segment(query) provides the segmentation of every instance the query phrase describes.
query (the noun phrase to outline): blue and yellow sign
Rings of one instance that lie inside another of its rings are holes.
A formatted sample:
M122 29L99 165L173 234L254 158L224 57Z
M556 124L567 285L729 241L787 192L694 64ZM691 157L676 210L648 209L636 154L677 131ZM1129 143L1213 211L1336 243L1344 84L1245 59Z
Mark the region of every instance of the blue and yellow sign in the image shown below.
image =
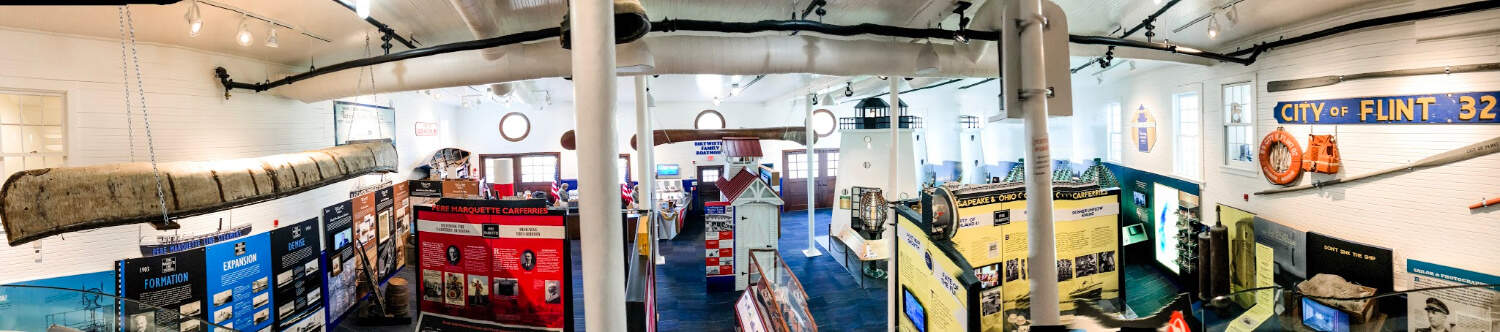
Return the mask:
M1370 97L1324 100L1278 102L1273 110L1273 117L1281 124L1487 124L1500 124L1500 111L1497 107L1500 91L1493 91L1380 97Z

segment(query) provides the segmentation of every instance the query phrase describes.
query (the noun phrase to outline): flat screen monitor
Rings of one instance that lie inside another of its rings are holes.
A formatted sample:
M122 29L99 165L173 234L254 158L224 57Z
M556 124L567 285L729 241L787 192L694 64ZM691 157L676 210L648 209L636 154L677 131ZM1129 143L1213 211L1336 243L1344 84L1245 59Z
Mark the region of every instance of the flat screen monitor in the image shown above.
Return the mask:
M905 316L913 325L918 332L925 332L927 326L926 322L925 309L921 303L914 296L909 289L903 288L903 312Z
M1302 298L1302 313L1303 317L1302 322L1304 326L1315 331L1322 332L1349 332L1349 318L1347 313L1341 311L1308 298Z
M659 177L678 177L680 174L680 168L678 164L656 164L656 175Z
M1173 188L1158 183L1154 185L1153 192L1154 246L1154 259L1173 273L1181 273L1177 261L1179 257L1177 248L1178 238L1178 227L1179 191Z

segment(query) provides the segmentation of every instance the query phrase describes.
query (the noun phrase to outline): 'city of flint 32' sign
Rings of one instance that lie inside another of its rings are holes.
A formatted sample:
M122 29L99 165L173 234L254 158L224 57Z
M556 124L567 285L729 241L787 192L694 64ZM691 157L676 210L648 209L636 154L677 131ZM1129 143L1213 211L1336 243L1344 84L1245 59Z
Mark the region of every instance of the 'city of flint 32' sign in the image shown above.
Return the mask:
M1500 98L1500 91L1378 97L1365 97L1341 99L1278 102L1273 109L1273 116L1280 124L1500 124L1500 108L1496 101Z

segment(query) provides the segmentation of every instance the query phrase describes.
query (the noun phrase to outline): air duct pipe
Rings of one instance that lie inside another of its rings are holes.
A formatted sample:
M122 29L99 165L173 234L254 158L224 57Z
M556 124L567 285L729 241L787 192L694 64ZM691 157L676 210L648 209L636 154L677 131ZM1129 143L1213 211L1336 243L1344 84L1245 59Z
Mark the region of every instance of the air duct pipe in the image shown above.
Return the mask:
M476 39L485 39L501 36L501 30L490 6L495 1L467 0L450 0L450 2L474 35ZM500 59L504 55L500 47L484 49L480 51L484 59L492 61Z
M621 66L644 62L630 59L634 47L649 47L654 68L640 74L702 74L749 75L791 73L806 73L843 76L868 75L911 76L915 74L917 54L923 45L902 42L859 40L842 40L802 35L798 36L770 36L739 38L695 36L674 36L646 38L633 43L617 45L617 62ZM371 66L376 75L389 78L376 80L374 92L383 93L570 76L572 71L569 63L555 60L570 57L569 53L553 41L500 47L507 56L495 61L485 60L479 52L467 51L448 53L379 64ZM350 82L358 79L359 71L347 70L309 78L270 90L283 96L308 102L368 94L369 88L356 89ZM939 56L940 70L934 77L993 77L999 75L998 61L974 62L959 54L952 45L934 45ZM983 53L995 56L997 49L992 46L983 49Z

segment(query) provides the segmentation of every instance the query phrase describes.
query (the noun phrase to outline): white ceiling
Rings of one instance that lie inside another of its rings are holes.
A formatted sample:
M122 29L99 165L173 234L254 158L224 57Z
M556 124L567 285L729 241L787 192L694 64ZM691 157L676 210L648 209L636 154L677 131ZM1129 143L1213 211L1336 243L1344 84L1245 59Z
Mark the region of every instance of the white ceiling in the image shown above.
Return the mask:
M332 0L217 0L297 27L332 41L318 41L287 30L279 30L280 48L262 46L269 25L253 19L250 25L257 41L246 48L232 42L240 17L235 13L200 4L206 26L201 35L189 38L184 15L191 1L185 0L174 5L131 5L137 41L174 45L254 58L298 67L334 63L380 53L378 34L355 14ZM1223 32L1215 41L1206 37L1207 19L1177 33L1171 31L1231 0L1183 0L1157 20L1156 38L1211 51L1244 42L1237 40L1355 8L1408 0L1244 0L1230 9L1240 18L1232 23L1221 13L1217 16ZM449 0L376 0L372 16L427 46L476 39ZM956 18L947 12L956 0L829 0L827 17L813 17L827 23L847 25L866 23L926 28L941 19L950 30ZM0 11L0 26L118 39L121 35L116 7L90 6L8 6ZM807 0L642 0L652 20L672 18L727 21L785 20L803 9ZM1153 0L1055 0L1068 14L1071 34L1119 36L1116 28L1133 26L1161 5ZM489 8L504 34L556 26L566 12L565 0L498 0ZM655 80L657 102L707 101L712 98L697 85L696 76L664 76ZM811 81L804 75L772 75L729 102L760 102L789 93ZM554 94L554 100L571 100L571 85L563 79L537 80L538 85ZM630 98L632 86L621 83L620 97ZM978 0L971 13L985 1ZM1144 32L1130 38L1144 39ZM406 50L398 44L392 51ZM1075 59L1074 66L1088 59ZM372 39L366 49L366 36Z

